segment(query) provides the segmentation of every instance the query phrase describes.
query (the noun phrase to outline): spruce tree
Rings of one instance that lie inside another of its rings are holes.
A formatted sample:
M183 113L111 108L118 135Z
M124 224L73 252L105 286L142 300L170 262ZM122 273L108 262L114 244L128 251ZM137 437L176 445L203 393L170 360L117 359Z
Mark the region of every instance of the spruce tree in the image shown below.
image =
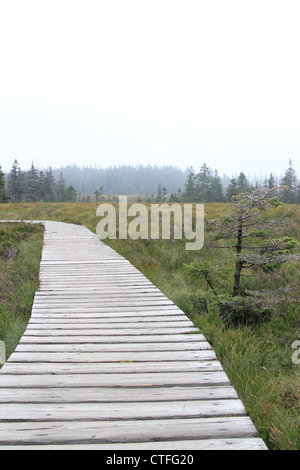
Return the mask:
M0 203L4 203L7 202L9 198L8 197L6 194L5 185L5 176L0 165Z
M273 189L274 188L276 184L274 175L272 174L274 173L270 173L268 181L268 187L269 189Z
M249 192L250 186L246 177L244 173L242 172L241 171L237 180L237 190L238 194L241 194Z
M231 178L229 186L227 187L226 194L226 198L228 202L231 202L233 197L238 195L237 182L235 178Z
M55 182L53 174L51 167L46 170L45 176L44 191L44 199L42 199L46 202L55 202L57 199L57 197L55 189Z
M296 202L297 196L297 175L292 165L292 161L290 159L289 162L289 166L285 173L285 174L281 181L281 186L283 186L283 189L281 191L281 199L284 203L288 203L292 204Z
M211 199L210 188L211 190L211 172L208 166L204 163L200 169L199 173L196 176L196 201L201 202L209 202Z
M184 199L188 202L194 202L195 200L195 173L193 168L191 167L189 170L189 172L185 185Z
M24 194L26 201L31 202L35 202L39 201L40 197L39 190L40 189L39 184L39 179L37 170L35 168L33 162L30 169L25 175L25 189Z
M8 182L7 189L8 195L12 200L14 202L19 202L21 201L22 193L22 173L19 165L17 160L15 159L8 177Z
M217 170L216 169L213 178L212 176L211 183L211 201L214 202L223 202L224 200L223 189L221 181L221 179L218 174Z
M66 190L65 181L61 171L59 179L56 185L56 190L57 198L58 202L64 202L66 199Z
M73 186L71 185L69 186L68 186L65 192L65 200L71 202L72 202L76 201L77 197L77 193Z

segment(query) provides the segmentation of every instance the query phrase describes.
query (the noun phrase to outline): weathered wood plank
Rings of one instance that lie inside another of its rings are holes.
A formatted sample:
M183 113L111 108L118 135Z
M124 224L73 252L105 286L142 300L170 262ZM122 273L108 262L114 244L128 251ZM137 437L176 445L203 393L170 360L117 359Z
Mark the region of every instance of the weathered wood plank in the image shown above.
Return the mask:
M63 322L49 322L49 324L42 322L30 322L27 328L27 331L41 330L45 329L47 330L51 329L52 330L65 328L68 329L78 329L83 328L90 329L94 328L97 329L101 328L106 329L112 328L121 329L156 328L168 328L193 327L193 323L188 320L175 321L171 322L162 321L130 322L116 322L98 321L88 322L88 320L83 324L75 320L70 322L67 321Z
M80 329L51 329L45 330L29 329L27 328L23 336L49 336L79 336L83 335L88 336L90 335L95 336L118 336L118 335L122 336L159 335L171 335L175 334L175 335L187 333L198 332L197 328L188 327L174 328L176 327L154 328L135 328L134 330L130 328L117 328L105 329L101 328L87 329L81 327Z
M154 306L148 306L144 305L140 306L125 306L121 304L120 305L112 307L108 305L104 307L100 305L94 307L82 305L81 307L75 307L65 306L61 308L56 307L56 308L50 310L45 308L41 306L37 308L34 304L31 312L43 313L47 313L50 315L53 313L57 314L60 313L66 313L70 312L77 313L105 313L132 312L136 313L144 311L152 312L156 310L161 312L162 311L174 311L175 307L174 305ZM177 312L180 312L179 308Z
M46 444L71 443L85 443L148 442L160 440L162 442L177 439L207 439L246 438L257 437L257 431L248 417L221 417L219 418L204 418L160 420L141 420L118 422L117 427L115 421L91 421L45 422L41 423L32 421L28 421L24 423L1 423L0 434L0 443L5 444L33 444L42 443Z
M172 334L172 338L167 334L153 335L149 334L145 335L113 335L115 334L101 336L96 334L95 331L91 332L89 336L84 330L84 335L81 330L78 335L71 335L67 336L62 334L61 336L49 336L44 331L44 335L37 336L26 334L24 334L20 341L20 344L46 344L72 344L76 341L76 344L114 344L118 343L120 344L151 343L155 342L159 344L172 341L173 344L200 341L205 341L205 336L198 334Z
M80 362L76 363L72 362L34 362L30 363L16 362L7 362L3 371L6 374L22 375L43 374L104 374L115 373L122 374L133 373L138 374L165 372L186 372L223 371L219 362L215 360L207 360L205 361L186 361L134 362L127 361L113 362L96 362L84 363Z
M231 400L185 401L164 402L116 403L112 402L108 403L101 403L100 407L98 403L92 403L36 404L20 403L8 404L2 404L0 408L0 422L9 420L12 424L15 421L40 421L44 422L52 421L101 420L112 421L135 420L175 418L205 418L219 416L245 416L246 412L240 400L232 399Z
M49 374L15 375L1 374L0 388L15 387L33 388L40 387L94 387L98 386L105 387L141 387L164 386L174 386L183 385L187 386L194 385L209 386L230 385L227 375L223 371L217 372L193 372L188 371L184 372L144 373L137 374L133 373L119 374L114 373L102 374L71 374L57 375Z
M133 353L142 352L165 351L173 352L174 351L189 351L193 350L197 351L202 350L211 349L209 343L205 341L199 342L185 342L177 343L173 342L165 343L116 343L110 344L104 343L97 344L92 343L78 344L77 342L69 344L47 344L21 343L16 347L16 352L129 352L135 352Z
M84 450L93 451L126 451L131 450L135 451L146 450L161 450L163 446L163 450L212 450L216 451L225 450L239 451L244 450L249 450L256 451L267 450L265 445L261 439L257 438L229 438L225 439L207 439L197 440L198 439L179 441L149 442L120 443L108 444L110 443L100 444L84 444L62 445L40 445L34 446L28 445L24 446L0 446L0 450L44 450L48 451L55 450L69 450L80 451Z
M204 361L217 359L213 350L202 350L200 351L165 351L153 352L151 351L135 353L137 352L83 352L82 351L76 352L15 352L10 358L8 362L31 362L29 363L38 362L81 362L85 363L94 362L120 362L124 361L141 362L166 361L177 361L200 360Z
M158 318L165 321L170 321L183 318L186 319L188 318L178 310L153 310L132 312L128 311L106 312L99 312L97 313L93 312L79 313L67 312L63 313L49 312L49 314L37 310L32 313L30 323L34 322L38 320L44 320L46 321L54 319L64 320L65 319L79 319L83 320L92 319L107 319L107 321L114 321L118 322L122 318L126 321L133 319L136 321L143 321L143 318L146 317L146 319L151 318L154 322Z
M176 387L126 388L111 388L88 387L74 388L18 388L0 388L0 403L82 403L91 402L95 403L110 402L120 403L127 402L134 403L156 401L199 400L208 400L237 399L238 397L235 391L231 386L223 387L200 387L196 386L184 387Z

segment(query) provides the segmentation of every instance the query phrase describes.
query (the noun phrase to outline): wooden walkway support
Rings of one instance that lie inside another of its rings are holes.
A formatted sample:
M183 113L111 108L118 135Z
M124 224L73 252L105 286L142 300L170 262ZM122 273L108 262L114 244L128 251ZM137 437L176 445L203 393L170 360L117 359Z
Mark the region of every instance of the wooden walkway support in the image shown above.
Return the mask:
M85 227L63 223L46 221L42 259L40 269L40 287L35 296L31 318L20 343L0 372L0 449L83 449L127 450L132 449L190 450L203 449L266 449L264 442L257 437L257 431L206 339L179 308L125 259L102 242Z

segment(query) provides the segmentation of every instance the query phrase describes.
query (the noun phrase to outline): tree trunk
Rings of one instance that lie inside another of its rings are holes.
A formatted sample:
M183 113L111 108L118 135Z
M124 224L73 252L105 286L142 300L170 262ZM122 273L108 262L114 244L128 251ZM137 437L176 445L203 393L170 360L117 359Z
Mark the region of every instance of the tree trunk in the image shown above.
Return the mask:
M242 250L243 230L243 221L241 216L238 223L237 243L236 248L237 259L236 264L236 270L234 276L234 284L233 295L234 297L239 295L239 290L241 273L243 265L242 261L240 261L239 256Z
M234 286L233 295L234 297L239 295L240 278L241 274L242 267L242 263L241 261L237 261L236 264L236 269L234 277Z

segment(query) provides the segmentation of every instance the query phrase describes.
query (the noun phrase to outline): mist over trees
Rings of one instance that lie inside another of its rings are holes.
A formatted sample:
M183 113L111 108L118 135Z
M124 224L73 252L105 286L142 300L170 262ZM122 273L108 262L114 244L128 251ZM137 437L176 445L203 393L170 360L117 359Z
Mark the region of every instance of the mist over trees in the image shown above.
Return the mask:
M183 187L186 179L186 172L173 166L165 166L159 167L150 165L146 166L141 165L134 167L129 165L115 166L106 168L84 167L81 168L75 165L53 169L53 174L56 180L61 172L62 172L67 185L71 185L75 187L78 192L82 194L93 194L102 187L105 194L118 195L118 194L137 195L143 195L156 194L159 183L163 187L167 187L169 193L174 192Z
M300 186L298 178L291 161L284 174L280 176L272 174L258 177L247 176L242 172L238 172L234 175L220 175L217 170L213 170L205 162L201 165L198 172L191 168L183 170L173 166L135 166L126 165L106 168L80 167L73 165L57 168L37 169L33 163L28 171L22 170L16 159L9 172L4 174L0 166L0 202L38 202L93 201L97 202L116 198L119 194L133 195L140 200L151 202L160 202L164 201L177 202L230 202L234 196L252 191L258 188L266 188L271 189L277 186L281 186L278 196L283 203L300 203Z
M190 167L185 184L185 190L182 195L183 201L192 202L230 202L232 197L251 192L259 188L262 188L270 190L276 187L281 187L277 192L277 196L282 202L290 204L300 203L300 184L290 159L289 166L282 177L277 177L272 173L262 179L257 179L251 180L246 177L245 173L240 172L238 176L233 176L224 184L226 180L226 176L220 177L217 170L213 171L204 163L201 167L199 172L195 174L194 169Z
M51 168L38 171L32 162L31 168L27 171L22 171L16 159L15 160L10 171L6 176L6 194L7 200L14 202L20 202L24 201L29 202L36 202L40 201L49 202L54 202L77 201L77 192L71 185L67 187L61 172L57 181L56 182Z

